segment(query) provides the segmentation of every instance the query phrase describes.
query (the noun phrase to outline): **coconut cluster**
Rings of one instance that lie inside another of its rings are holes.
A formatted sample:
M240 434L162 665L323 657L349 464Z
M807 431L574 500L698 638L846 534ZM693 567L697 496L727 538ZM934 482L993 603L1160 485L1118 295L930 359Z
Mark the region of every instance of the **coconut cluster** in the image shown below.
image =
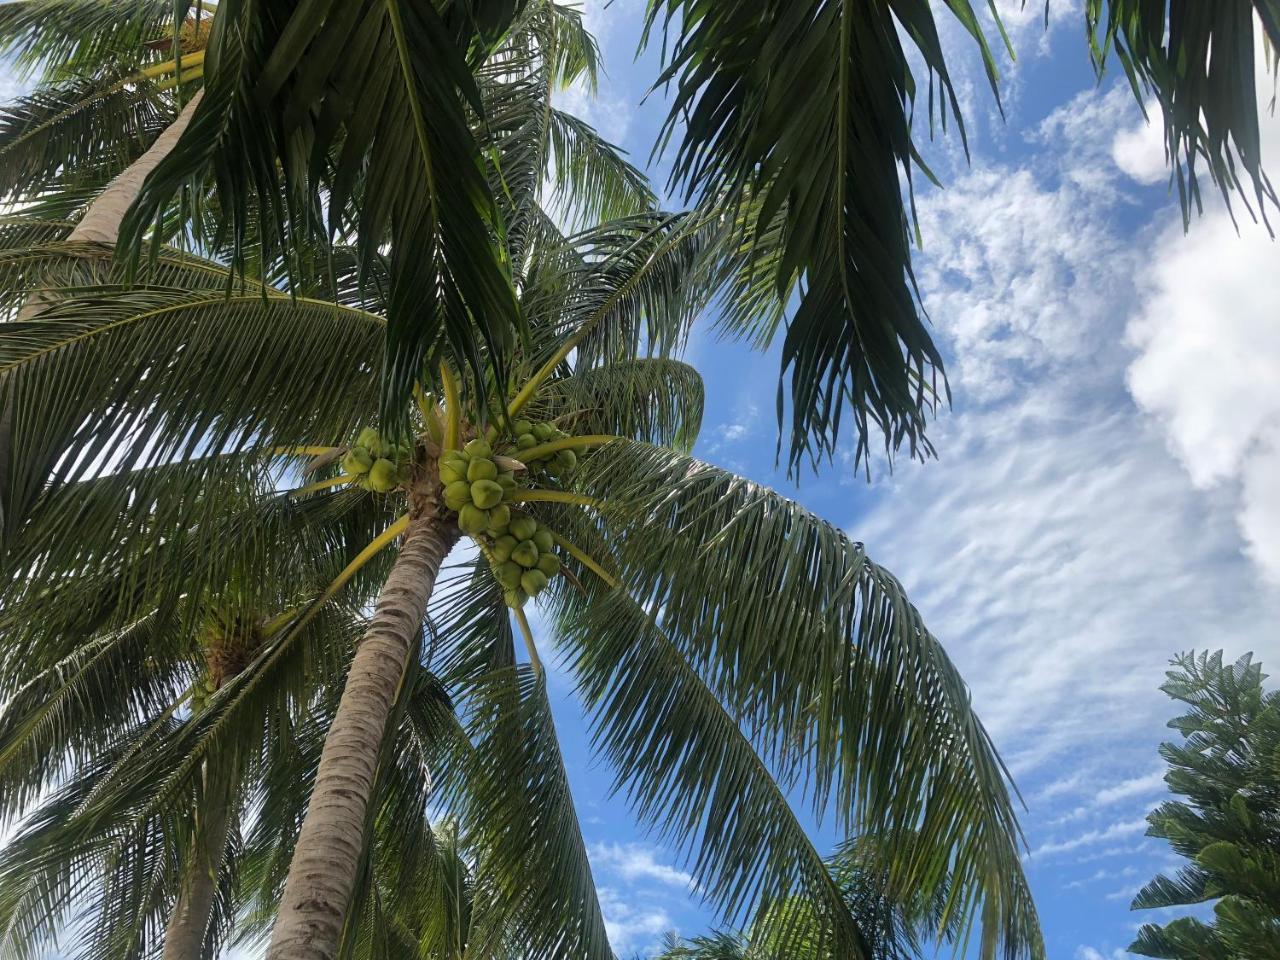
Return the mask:
M355 477L358 484L365 489L380 493L388 493L409 480L413 449L408 444L396 444L386 441L375 428L364 428L359 434L355 443L341 461L341 466L344 472Z
M573 470L577 464L577 456L575 452L567 449L545 454L531 459L523 455L525 451L554 440L567 438L568 434L558 429L551 422L538 422L522 419L513 421L512 430L514 439L515 455L532 468L541 468L549 473L562 474Z
M448 451L440 457L439 470L445 505L458 514L458 527L472 537L483 533L495 538L506 534L511 518L510 509L504 501L516 484L514 472L500 468L487 441L481 438L470 440L462 450Z
M518 516L510 521L508 532L495 539L489 552L494 575L504 589L504 598L509 606L518 607L547 587L550 579L560 572L561 561L554 551L554 539L548 529L532 517Z

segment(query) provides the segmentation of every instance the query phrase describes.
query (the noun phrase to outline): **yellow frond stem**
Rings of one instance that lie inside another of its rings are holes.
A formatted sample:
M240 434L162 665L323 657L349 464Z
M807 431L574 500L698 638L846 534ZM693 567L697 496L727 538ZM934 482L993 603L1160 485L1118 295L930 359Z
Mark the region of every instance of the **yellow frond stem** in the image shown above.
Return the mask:
M203 66L198 66L189 71L184 70L182 74L160 82L155 85L156 91L162 91L175 88L182 83L189 82L203 77Z
M175 73L179 68L179 62L172 59L144 68L134 76L139 79L148 79ZM190 67L202 66L206 55L206 50L200 50L181 57L181 66L184 70Z
M523 608L515 607L513 611L522 633L532 668L540 678L543 674L543 666L537 650L529 623Z
M293 496L300 496L337 486L353 481L357 478L353 475L342 474L336 477L317 481L299 488L294 489L289 492Z
M543 456L567 449L577 450L594 446L598 446L623 438L613 435L585 435L562 438L551 441L523 450L513 450L512 453L526 462L531 461Z
M279 446L271 448L270 454L280 456L301 456L311 457L327 454L338 448L333 446L311 445L301 445L299 446Z
M512 502L550 502L572 504L591 507L599 507L603 502L587 496L570 492L551 490L512 490L507 499Z
M445 400L445 411L446 417L443 446L444 451L455 450L459 448L459 443L461 419L461 404L458 384L447 364L441 360L439 368Z
M620 585L620 581L608 572L587 553L551 529L547 528L556 544L594 573L611 588L616 588Z

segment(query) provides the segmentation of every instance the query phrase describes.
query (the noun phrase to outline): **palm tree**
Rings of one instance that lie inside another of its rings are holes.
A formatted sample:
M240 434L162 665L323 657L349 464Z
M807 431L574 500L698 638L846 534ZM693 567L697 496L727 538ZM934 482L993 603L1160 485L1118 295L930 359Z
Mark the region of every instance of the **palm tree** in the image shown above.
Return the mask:
M162 284L61 289L36 319L5 325L0 362L22 410L48 409L49 417L15 421L14 441L38 456L14 466L39 475L45 462L58 471L15 537L12 563L29 591L58 571L113 563L171 592L197 592L225 563L230 493L252 467L321 456L326 462L296 496L377 503L382 526L314 601L291 611L274 643L287 650L369 564L384 563L381 592L329 728L282 898L269 956L334 955L358 883L378 765L410 656L443 558L466 526L482 553L464 583L437 599L438 677L463 705L473 756L459 772L468 847L482 866L500 928L535 955L608 955L602 924L551 725L540 656L518 604L540 578L510 579L501 523L528 530L536 558L567 569L544 589L605 751L630 787L640 815L691 847L701 887L718 906L747 909L788 892L813 903L836 947L856 952L856 932L836 888L785 799L785 785L809 781L819 807L830 803L842 825L895 837L914 829L939 841L894 860L888 874L895 897L948 882L948 911L967 917L984 910L988 943L1038 949L1034 915L1017 860L1016 831L1002 772L955 672L891 578L840 533L769 491L688 458L702 393L695 372L671 359L629 359L639 348L678 345L694 313L707 229L697 215L651 215L610 222L528 259L521 297L531 330L507 381L459 376L446 365L421 378L408 443L357 433L376 403L382 322L376 313L255 290L230 298ZM222 718L270 688L269 672L231 681L165 750L137 759L135 775L165 789L190 781L219 745L233 742ZM100 506L78 494L102 462L118 464ZM188 528L197 532L168 563L147 554ZM463 446L477 474L461 502L454 490ZM372 471L354 449L359 439L389 464ZM528 644L523 663L516 657L510 612ZM384 493L350 488L354 477ZM898 770L892 785L871 773Z
M911 195L916 175L937 180L922 160L912 125L918 89L928 85L930 127L965 129L930 1L918 0L869 7L831 0L650 0L647 33L661 33L666 64L656 84L672 88L672 108L658 146L674 144L671 186L730 227L722 245L723 329L763 344L782 336L782 378L789 382L790 420L784 423L792 468L834 455L842 423L852 419L861 457L878 430L888 450L928 455L927 420L946 393L941 355L929 334L911 270ZM178 148L159 167L124 227L125 242L136 246L154 217L190 179L212 168L238 236L251 224L277 252L301 238L354 230L367 267L389 246L388 361L382 412L390 417L407 399L420 357L441 339L479 377L473 338L482 339L500 372L521 321L505 250L499 188L487 183L470 113L485 106L471 72L536 5L505 0L443 0L439 3L225 0L218 6L204 69L213 80ZM1167 144L1185 214L1200 204L1200 170L1224 191L1248 186L1261 209L1277 200L1260 164L1256 94L1250 82L1256 32L1280 44L1280 6L1273 0L1185 6L1124 0L1090 0L1085 7L1090 48L1099 73L1116 57L1137 93L1153 96L1163 110ZM971 36L998 97L998 67L971 2L958 0L946 10ZM912 62L922 63L929 77L914 76Z
M842 845L829 860L830 870L858 926L864 954L874 960L913 960L927 955L925 945L941 946L940 941L952 939L955 929L948 929L945 886L911 901L896 901L886 896L883 853L872 838L858 838ZM824 951L820 926L805 903L786 899L772 906L745 935L726 931L685 939L669 935L663 951L653 960L750 960L777 955L775 943L780 935L788 935L799 944L798 951L788 955L800 960L817 960L833 955ZM791 934L791 927L801 928L803 933Z

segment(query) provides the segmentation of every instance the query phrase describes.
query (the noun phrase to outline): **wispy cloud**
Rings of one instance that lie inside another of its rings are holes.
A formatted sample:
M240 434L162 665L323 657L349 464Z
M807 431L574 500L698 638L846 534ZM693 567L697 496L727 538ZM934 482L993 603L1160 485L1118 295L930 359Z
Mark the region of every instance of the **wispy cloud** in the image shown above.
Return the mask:
M690 874L658 860L654 848L638 843L596 843L589 846L588 854L593 866L607 871L626 880L651 879L663 884L688 889L694 885Z
M1135 820L1117 822L1103 828L1090 830L1062 840L1043 843L1030 853L1031 858L1043 858L1089 846L1144 832L1148 825L1144 818Z
M634 891L620 891L611 887L602 887L597 890L608 937L615 953L622 955L637 950L649 951L663 934L673 928L673 922L667 911L659 907L637 903Z

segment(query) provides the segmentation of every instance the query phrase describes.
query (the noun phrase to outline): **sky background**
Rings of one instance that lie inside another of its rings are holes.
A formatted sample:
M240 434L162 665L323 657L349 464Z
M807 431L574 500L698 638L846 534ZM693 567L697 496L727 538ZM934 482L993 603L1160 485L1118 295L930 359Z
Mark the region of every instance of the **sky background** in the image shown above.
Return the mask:
M1097 81L1089 64L1079 3L1052 1L1046 30L1042 3L1000 2L1019 59L1002 63L1002 120L964 36L952 23L943 24L969 126L971 163L954 135L932 143L925 154L946 188L917 187L924 246L916 262L924 300L946 360L955 402L931 430L939 458L926 463L873 464L871 483L854 471L850 456L795 488L774 465L776 357L717 340L705 323L686 356L705 376L709 404L697 455L776 488L845 529L899 577L960 668L1025 800L1026 862L1053 960L1115 960L1145 918L1128 910L1133 893L1154 874L1177 864L1163 842L1145 838L1145 815L1165 794L1157 748L1175 706L1158 690L1170 655L1192 648L1255 653L1268 665L1280 659L1280 324L1280 248L1240 210L1239 234L1216 194L1186 236L1166 171L1160 128L1146 125L1122 76ZM651 950L666 930L693 935L715 925L692 891L680 855L637 830L623 799L610 798L611 771L591 755L568 675L559 675L559 728L614 947L621 956ZM665 111L659 95L642 102L657 69L653 55L634 60L644 0L592 1L585 9L609 71L594 100L575 90L562 99L644 164ZM1280 124L1267 116L1263 157L1280 158ZM662 184L666 168L660 160L649 169Z
M1025 797L1026 863L1053 960L1115 960L1142 919L1127 908L1139 885L1176 862L1162 843L1144 837L1144 815L1164 794L1157 749L1174 706L1158 691L1169 656L1189 648L1224 648L1230 658L1251 650L1273 667L1280 658L1280 354L1280 248L1243 215L1238 234L1216 195L1184 236L1176 196L1170 193L1159 130L1145 125L1123 80L1096 82L1088 62L1079 3L1051 0L1047 30L1042 4L1001 1L1019 60L1002 64L1003 121L960 30L942 22L971 134L969 163L954 136L930 144L925 154L947 187L921 186L917 197L924 244L916 263L926 306L946 358L955 403L933 426L936 461L873 465L871 482L853 469L851 454L796 489L774 465L777 356L718 341L704 322L686 355L705 376L709 404L697 455L785 492L866 543L872 556L895 572L972 687L973 697ZM650 952L668 930L691 936L713 927L679 855L637 828L623 799L611 796L612 771L593 756L569 675L554 670L558 726L614 949L623 957ZM658 67L653 54L634 59L644 0L589 0L585 15L601 43L608 73L594 99L575 89L561 99L644 164L664 113L660 95L642 101ZM1280 125L1267 117L1264 154L1280 170ZM17 91L11 77L0 69L0 97ZM837 839L819 826L814 833L826 849Z

